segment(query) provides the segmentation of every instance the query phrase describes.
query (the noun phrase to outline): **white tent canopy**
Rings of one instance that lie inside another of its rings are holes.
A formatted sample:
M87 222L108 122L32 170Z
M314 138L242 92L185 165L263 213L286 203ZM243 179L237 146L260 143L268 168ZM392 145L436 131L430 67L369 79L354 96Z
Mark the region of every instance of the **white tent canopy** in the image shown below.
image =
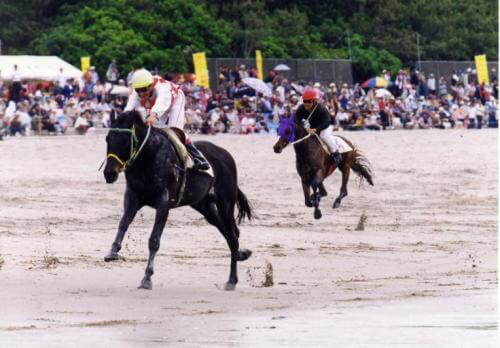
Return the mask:
M54 81L63 77L67 79L72 78L79 78L83 75L82 71L56 56L18 56L0 55L0 79L4 80L11 80L15 64L17 65L19 74L23 80L35 80ZM62 75L60 70L62 67Z
M120 85L113 85L109 92L112 95L116 95L127 96L131 93L131 89L129 87Z

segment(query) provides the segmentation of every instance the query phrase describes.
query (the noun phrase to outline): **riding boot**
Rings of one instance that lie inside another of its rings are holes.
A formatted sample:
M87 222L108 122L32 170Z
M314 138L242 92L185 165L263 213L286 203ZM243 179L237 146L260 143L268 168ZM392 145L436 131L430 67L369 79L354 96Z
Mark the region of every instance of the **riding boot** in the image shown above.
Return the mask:
M336 151L332 153L331 153L330 157L337 168L339 166L342 160L342 155L338 152L340 151Z
M191 143L187 144L186 143L186 148L189 153L193 159L194 164L192 169L197 170L207 170L210 168L209 164L204 157L195 146Z

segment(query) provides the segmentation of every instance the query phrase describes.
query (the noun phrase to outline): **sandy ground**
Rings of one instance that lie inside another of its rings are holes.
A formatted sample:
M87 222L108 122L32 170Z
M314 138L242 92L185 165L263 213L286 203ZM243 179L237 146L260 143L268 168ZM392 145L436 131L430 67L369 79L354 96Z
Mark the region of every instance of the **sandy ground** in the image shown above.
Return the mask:
M110 186L97 170L105 154L104 135L52 137L9 138L0 143L0 347L101 347L198 346L263 347L288 346L371 347L497 347L497 231L498 225L497 132L493 130L410 131L343 133L360 147L375 166L375 188L351 179L349 193L338 210L330 207L338 192L340 176L337 172L325 182L330 195L322 201L323 219L316 221L304 205L292 148L277 156L272 150L276 136L218 136L205 138L231 151L238 165L240 186L253 204L257 218L241 225L240 246L253 250L253 257L239 265L239 283L235 292L221 290L229 271L229 253L223 237L191 208L181 208L171 212L156 264L152 291L137 290L147 260L147 240L152 226L153 210L144 207L124 239L123 261L104 263L103 257L111 245L121 213L125 178ZM267 264L272 264L274 286L264 287ZM366 218L363 228L357 228L363 214Z

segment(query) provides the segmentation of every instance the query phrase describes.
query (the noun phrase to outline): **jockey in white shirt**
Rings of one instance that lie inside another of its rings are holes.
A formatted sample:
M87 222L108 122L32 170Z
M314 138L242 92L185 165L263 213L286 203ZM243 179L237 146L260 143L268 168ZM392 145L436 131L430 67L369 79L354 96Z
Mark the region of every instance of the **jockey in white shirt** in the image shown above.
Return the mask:
M185 95L179 86L158 76L153 76L147 69L138 69L132 76L131 83L133 90L129 98L124 111L130 111L144 109L147 116L145 123L148 125L158 124L159 125L166 125L171 128L174 127L183 131L185 122ZM193 158L194 162L193 169L198 169L205 170L209 169L209 164L201 154L185 135L186 141L186 148Z

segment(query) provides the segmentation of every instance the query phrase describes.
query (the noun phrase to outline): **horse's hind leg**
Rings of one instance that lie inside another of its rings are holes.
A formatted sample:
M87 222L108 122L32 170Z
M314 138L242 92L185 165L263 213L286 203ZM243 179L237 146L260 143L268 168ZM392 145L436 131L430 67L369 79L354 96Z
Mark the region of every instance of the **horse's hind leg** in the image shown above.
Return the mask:
M322 197L326 197L328 194L323 184L323 182L321 182L319 186L319 192L321 196Z
M350 166L349 166L345 164L344 165L341 170L342 174L342 183L339 196L335 199L333 206L333 208L337 208L341 205L341 200L348 195L347 188L347 184L349 179L350 173Z
M229 199L219 199L216 205L218 214L220 217L224 226L226 227L224 231L226 232L224 235L227 241L231 251L231 263L229 280L226 284L226 290L234 290L235 286L238 281L237 274L237 261L243 261L249 258L252 253L250 249L239 249L239 233L234 216L234 211L236 202Z
M139 208L139 204L134 194L130 190L126 190L124 200L124 213L120 221L117 233L111 247L111 249L104 259L107 262L119 259L118 252L120 251L123 238L129 226L133 220Z
M242 261L246 259L251 255L251 251L245 249L239 250L239 243L238 238L236 235L236 231L225 224L214 200L214 196L208 197L202 201L192 206L195 209L201 213L205 217L208 222L216 227L224 237L226 240L230 249L231 255L231 262L229 279L226 285L226 290L233 290L238 281L237 272L237 261Z
M160 239L168 217L169 211L166 203L160 207L156 209L155 223L151 234L149 240L148 244L149 248L149 256L147 266L145 270L145 275L140 284L139 289L152 289L151 277L154 273L154 261L155 257L160 245Z
M238 261L244 261L248 259L251 256L252 252L251 250L244 248L239 248L238 251ZM230 225L232 225L232 229L237 239L238 240L239 240L240 232L236 222L234 218L234 215L229 215Z

